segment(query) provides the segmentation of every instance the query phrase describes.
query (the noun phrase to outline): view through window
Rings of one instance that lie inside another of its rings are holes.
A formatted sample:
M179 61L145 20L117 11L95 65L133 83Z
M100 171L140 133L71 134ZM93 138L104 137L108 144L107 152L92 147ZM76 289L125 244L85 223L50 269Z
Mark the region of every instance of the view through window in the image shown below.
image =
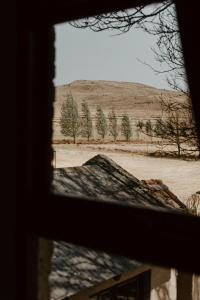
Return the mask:
M160 180L166 186L185 204L190 197L190 205L198 202L199 196L199 145L195 128L184 71L184 66L175 15L173 6L169 6L155 19L146 19L141 23L129 28L125 20L136 11L131 10L126 13L118 13L118 25L119 29L115 29L117 14L109 22L110 29L102 30L106 25L106 16L95 23L95 18L70 24L65 23L56 26L56 76L55 80L56 96L54 109L53 130L54 163L55 168L80 166L96 155L101 154L110 158L125 170L141 180L147 180L147 184L153 184L152 179ZM161 6L151 6L146 8L145 13L149 14ZM166 31L169 26L173 32L167 35ZM135 29L135 27L143 27L150 32L140 29Z
M66 195L71 195L96 198L102 200L126 201L130 205L136 205L144 207L168 209L182 213L199 214L200 206L199 182L200 178L200 149L186 80L178 27L174 5L169 1L165 1L161 4L107 14L73 22L56 25L56 75L55 82L56 98L54 103L53 140L54 159L52 163L54 167L53 191ZM198 277L173 270L160 268L136 262L137 268L124 258L119 261L108 254L100 253L61 242L55 242L50 281L52 299L130 299L150 299L141 295L149 293L151 300L162 299L178 300L191 299L196 300L200 299L200 287ZM115 265L125 268L114 273ZM154 286L154 278L160 278ZM99 281L94 278L103 274Z

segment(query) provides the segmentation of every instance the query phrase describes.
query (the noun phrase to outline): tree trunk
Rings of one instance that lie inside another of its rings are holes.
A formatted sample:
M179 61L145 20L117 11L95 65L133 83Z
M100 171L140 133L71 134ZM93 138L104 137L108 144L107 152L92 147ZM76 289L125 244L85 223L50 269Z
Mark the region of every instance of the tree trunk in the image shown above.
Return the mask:
M192 300L192 296L193 276L192 274L183 272L182 271L178 271L177 278L177 300Z
M179 144L177 145L178 149L178 158L182 157L181 156L181 149Z
M182 157L181 156L181 144L179 136L179 133L177 129L176 138L176 142L178 153L178 158Z
M200 142L198 140L198 159L200 159Z

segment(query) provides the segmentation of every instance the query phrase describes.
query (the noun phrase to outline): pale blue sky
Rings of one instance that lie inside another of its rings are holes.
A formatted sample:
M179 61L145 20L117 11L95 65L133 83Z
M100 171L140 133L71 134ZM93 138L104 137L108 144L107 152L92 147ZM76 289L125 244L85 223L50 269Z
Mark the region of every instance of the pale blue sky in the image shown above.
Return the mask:
M138 59L146 62L154 67L160 67L156 63L151 48L155 46L156 38L140 30L131 29L128 33L113 36L114 33L106 31L97 33L95 33L88 29L83 30L74 28L70 25L66 23L56 25L56 76L54 82L56 86L69 83L75 80L109 80L135 82L142 83L160 88L170 89L165 79L165 74L157 75L147 66L138 61Z

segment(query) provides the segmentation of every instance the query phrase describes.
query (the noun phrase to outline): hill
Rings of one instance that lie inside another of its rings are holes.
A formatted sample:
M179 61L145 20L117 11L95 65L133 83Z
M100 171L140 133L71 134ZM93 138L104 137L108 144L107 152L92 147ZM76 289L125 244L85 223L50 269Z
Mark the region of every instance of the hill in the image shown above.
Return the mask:
M60 113L60 109L67 93L71 92L80 109L82 100L87 101L92 113L93 118L95 117L96 107L99 104L107 115L113 107L119 119L120 119L123 113L127 113L131 120L133 126L139 120L155 119L157 117L161 115L160 100L161 95L163 95L167 98L172 98L178 102L184 102L184 96L178 92L174 91L158 89L154 87L139 83L108 81L98 80L100 81L84 80L78 80L68 84L56 87L54 110L54 121L53 125L54 129L54 139L56 140L64 138L60 133L59 123Z

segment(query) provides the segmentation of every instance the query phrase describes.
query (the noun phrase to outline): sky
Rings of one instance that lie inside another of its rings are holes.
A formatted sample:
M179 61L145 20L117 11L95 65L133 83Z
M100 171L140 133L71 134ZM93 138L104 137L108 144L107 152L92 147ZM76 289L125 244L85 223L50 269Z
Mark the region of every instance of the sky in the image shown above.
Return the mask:
M90 29L77 29L66 23L55 25L56 35L56 76L53 82L56 86L69 83L78 80L102 80L121 81L142 83L159 88L170 89L166 81L165 75L163 74L156 75L150 67L141 62L142 61L147 63L155 68L160 68L159 64L156 62L151 48L156 46L156 37L150 35L140 30L132 29L127 33L117 35L110 31L105 31L96 33L91 31Z

